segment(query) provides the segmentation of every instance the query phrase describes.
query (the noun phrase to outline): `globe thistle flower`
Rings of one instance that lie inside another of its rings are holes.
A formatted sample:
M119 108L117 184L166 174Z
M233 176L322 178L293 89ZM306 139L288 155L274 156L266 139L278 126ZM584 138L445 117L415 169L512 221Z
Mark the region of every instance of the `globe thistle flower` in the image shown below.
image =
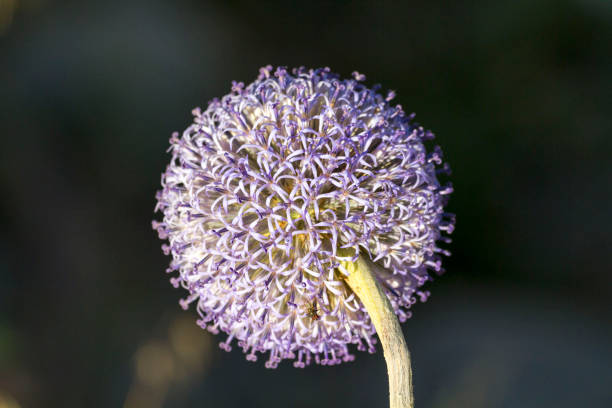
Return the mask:
M233 340L247 355L247 360L255 361L258 353L268 353L266 367L273 368L283 359L294 359L294 367L303 367L313 362L330 365L354 359L348 346L354 343L359 350L374 350L376 330L365 307L347 282L351 263L362 257L373 265L374 276L401 322L410 317L409 307L419 299L424 301L429 293L421 288L433 271L442 272L440 257L449 253L437 245L453 230L454 218L443 210L452 187L439 185L437 174L448 171L438 147L428 154L423 143L435 137L412 121L414 115L405 115L400 105L392 106L393 91L384 96L362 84L364 76L355 72L352 79L342 79L327 68L314 70L277 68L266 66L251 85L233 82L230 94L212 101L206 110L194 109L194 121L180 136L176 132L170 140L172 159L162 177L162 190L158 192L156 209L164 213L162 222L152 222L160 237L169 241L161 248L173 257L168 272L179 271L171 281L175 287L183 286L189 294L179 302L185 308L194 303L200 318L197 323L213 333L225 332L228 339L219 345L229 352Z

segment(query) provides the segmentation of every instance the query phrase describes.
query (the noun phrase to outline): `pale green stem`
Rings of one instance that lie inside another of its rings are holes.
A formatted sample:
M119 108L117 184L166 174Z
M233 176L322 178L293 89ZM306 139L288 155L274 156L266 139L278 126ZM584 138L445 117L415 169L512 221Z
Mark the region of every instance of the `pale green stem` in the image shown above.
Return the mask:
M409 352L398 320L386 295L374 277L373 271L379 267L361 255L356 262L342 262L350 274L345 280L364 305L370 316L382 345L387 366L390 398L390 408L413 408L412 372Z

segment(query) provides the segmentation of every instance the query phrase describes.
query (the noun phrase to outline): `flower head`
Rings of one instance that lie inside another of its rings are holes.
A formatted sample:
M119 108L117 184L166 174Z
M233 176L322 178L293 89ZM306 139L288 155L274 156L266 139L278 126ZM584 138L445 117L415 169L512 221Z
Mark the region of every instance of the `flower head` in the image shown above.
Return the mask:
M189 293L180 305L196 304L201 326L216 334L220 329L229 336L220 346L229 351L234 338L250 360L257 360L256 352L269 353L266 367L275 367L283 358L295 359L294 365L300 368L310 363L333 364L354 359L347 346L355 343L360 350L373 350L375 330L363 305L344 280L349 273L343 264L363 255L378 265L376 275L401 322L409 317L408 307L429 294L419 289L430 277L428 270L441 271L440 254L448 254L436 244L454 227L453 217L442 210L452 187L440 185L435 174L445 170L438 147L428 154L423 143L434 135L412 122L413 115L406 116L400 106L391 106L392 92L386 97L360 83L366 78L355 71L352 79L341 79L326 69L291 71L261 67L259 78L249 85L233 82L230 94L211 102L206 110L194 109L194 122L180 136L176 133L170 138L172 159L163 176L156 209L163 211L163 220L152 224L162 238L170 242L161 248L173 257L168 272L179 271L172 284L184 287Z

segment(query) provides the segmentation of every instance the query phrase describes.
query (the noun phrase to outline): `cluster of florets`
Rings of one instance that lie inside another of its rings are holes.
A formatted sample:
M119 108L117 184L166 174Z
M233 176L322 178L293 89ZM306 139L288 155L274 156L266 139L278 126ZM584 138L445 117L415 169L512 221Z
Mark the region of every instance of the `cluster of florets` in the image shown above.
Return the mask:
M179 303L185 308L194 301L200 316L198 324L212 332L224 331L229 337L219 346L228 351L234 339L253 362L259 353L270 353L266 367L274 367L283 359L295 359L294 365L301 368L313 361L324 365L353 360L347 346L354 343L361 350L373 351L375 329L363 305L344 280L348 273L342 264L365 256L378 265L376 276L401 322L410 316L408 309L419 298L425 301L429 292L418 289L430 278L428 270L441 271L440 255L448 253L436 245L453 228L454 219L442 210L452 187L439 185L436 174L445 170L438 147L428 154L423 144L434 135L413 123L399 105L391 106L392 91L386 97L362 84L364 76L354 72L353 79L341 79L327 68L314 70L294 69L291 74L281 67L274 71L271 66L261 68L259 78L249 85L233 82L231 93L210 103L206 110L194 109L194 122L180 136L176 132L170 140L172 159L162 178L163 189L157 193L157 209L163 212L163 221L152 223L162 239L170 241L162 250L173 257L168 272L179 271L171 281L175 287L183 286L190 294Z

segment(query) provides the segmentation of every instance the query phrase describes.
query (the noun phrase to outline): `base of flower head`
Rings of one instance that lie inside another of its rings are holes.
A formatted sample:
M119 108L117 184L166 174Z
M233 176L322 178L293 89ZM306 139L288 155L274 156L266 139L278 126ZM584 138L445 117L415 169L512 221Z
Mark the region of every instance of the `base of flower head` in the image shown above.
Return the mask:
M304 368L312 364L328 366L337 365L343 362L353 362L356 356L348 350L351 343L359 351L364 352L375 353L377 341L375 329L369 326L360 331L361 336L350 343L334 342L320 342L320 350L314 350L303 347L299 348L294 345L288 350L281 350L281 346L274 346L267 348L260 345L251 345L248 338L241 340L236 338L235 334L229 333L219 326L219 321L215 322L209 315L200 319L196 322L200 327L215 335L222 331L228 334L226 340L219 343L219 348L227 352L233 351L232 343L236 344L243 352L247 361L257 362L259 355L267 355L265 367L271 369L277 368L283 360L293 360L293 366L297 368ZM195 299L191 296L180 301L182 307L187 308ZM399 315L407 318L411 315L409 311L400 310Z
M351 354L346 346L339 349L332 349L315 352L303 349L296 351L281 352L276 348L269 350L260 349L246 345L244 341L238 341L237 345L241 347L247 361L256 362L258 358L257 352L263 355L267 354L268 358L265 364L265 368L274 369L284 360L294 360L292 365L296 368L304 368L312 363L325 366L331 366L340 364L343 362L352 362L355 358L354 354ZM224 341L219 343L219 348L227 352L232 350L231 344L234 339L231 335ZM377 342L373 337L367 343L372 345L368 349L370 353L374 353L376 349L372 346ZM366 347L360 341L357 346L359 350L365 351Z

